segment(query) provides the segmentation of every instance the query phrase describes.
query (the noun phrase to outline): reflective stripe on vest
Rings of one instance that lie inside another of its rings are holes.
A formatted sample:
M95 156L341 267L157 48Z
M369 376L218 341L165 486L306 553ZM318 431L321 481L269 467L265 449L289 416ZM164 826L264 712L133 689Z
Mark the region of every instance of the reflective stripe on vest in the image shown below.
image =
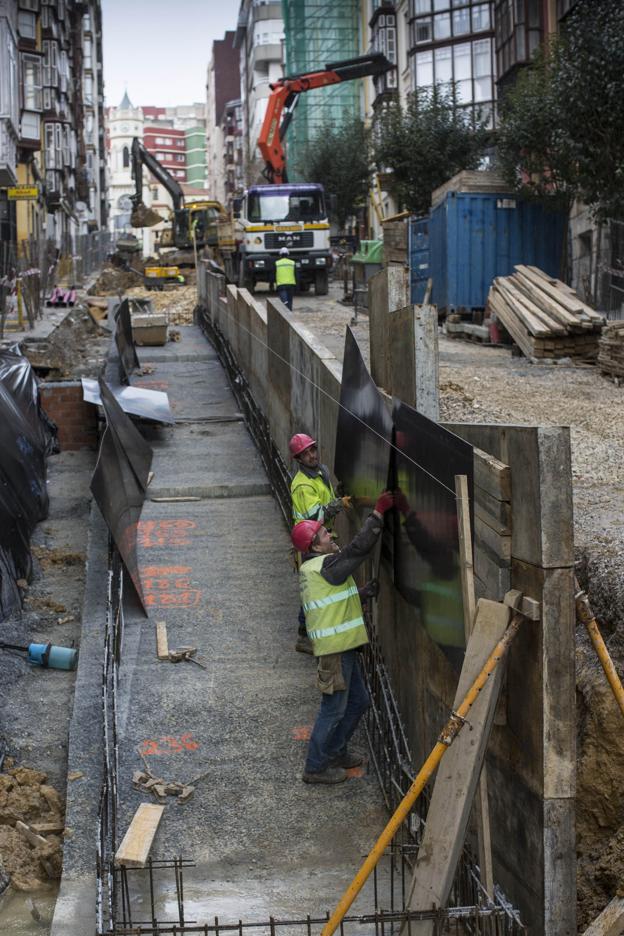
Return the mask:
M323 578L321 571L325 555L321 555L305 561L300 568L300 583L302 604L305 612L307 633L312 642L314 656L320 656L343 652L368 643L357 586L352 576L338 586L333 586Z
M275 268L275 282L276 286L296 285L295 268L295 261L285 257L284 257L276 261Z
M314 519L324 523L324 512L322 508L330 502L335 496L332 487L327 486L321 474L313 478L309 477L301 471L298 471L291 482L291 494L293 510L293 519L295 523L308 519Z

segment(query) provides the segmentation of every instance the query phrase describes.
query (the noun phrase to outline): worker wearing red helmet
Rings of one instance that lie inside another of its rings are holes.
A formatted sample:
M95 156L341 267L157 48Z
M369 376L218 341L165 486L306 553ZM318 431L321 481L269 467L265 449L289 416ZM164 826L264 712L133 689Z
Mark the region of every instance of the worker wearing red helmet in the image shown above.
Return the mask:
M313 520L326 524L330 529L335 516L350 503L350 498L336 497L331 482L328 467L320 463L316 440L304 433L296 433L289 442L289 451L299 467L293 477L290 487L294 524L304 520ZM301 608L299 616L298 638L295 647L301 652L312 653L312 648L305 629L305 617Z
M359 591L353 578L353 573L373 549L383 528L383 515L394 503L394 495L385 491L378 499L373 511L351 543L341 550L321 521L305 520L295 524L291 534L293 545L303 554L300 570L300 586L308 636L311 640L314 654L318 659L318 686L322 693L321 706L311 734L303 776L305 783L335 784L346 779L346 770L363 763L362 755L348 750L348 743L370 701L359 666L356 650L368 642L360 598L376 593L375 583L370 583Z

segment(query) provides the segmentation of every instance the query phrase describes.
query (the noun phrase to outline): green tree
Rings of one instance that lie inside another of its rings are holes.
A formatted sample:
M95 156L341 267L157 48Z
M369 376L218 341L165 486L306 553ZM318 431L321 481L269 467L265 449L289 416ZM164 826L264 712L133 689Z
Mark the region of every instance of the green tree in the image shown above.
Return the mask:
M398 102L391 104L376 121L374 136L374 159L378 169L387 177L386 185L402 208L418 213L425 213L429 210L432 192L459 171L478 168L489 137L485 118L479 116L475 118L470 111L459 107L455 90L452 85L438 85L431 89L419 88L409 96L405 108Z
M347 218L366 201L371 173L370 134L361 119L357 118L337 128L330 125L324 127L306 149L303 166L298 167L299 172L305 179L323 184L330 205L330 215L340 228L344 227Z
M581 0L564 23L560 38L538 52L530 66L521 73L514 87L502 99L497 144L497 154L504 173L519 188L537 197L569 206L576 197L591 207L598 220L624 217L624 6L621 0Z
M560 111L560 124L564 132L573 142L576 165L578 196L592 208L599 221L608 218L624 218L624 4L619 0L581 0L566 20L553 77L554 92Z
M559 98L553 77L557 69L560 53L559 45L552 41L550 45L538 51L530 67L521 72L514 86L506 92L500 105L500 121L497 137L497 161L506 179L524 194L569 210L578 189L578 174L574 144L562 122Z

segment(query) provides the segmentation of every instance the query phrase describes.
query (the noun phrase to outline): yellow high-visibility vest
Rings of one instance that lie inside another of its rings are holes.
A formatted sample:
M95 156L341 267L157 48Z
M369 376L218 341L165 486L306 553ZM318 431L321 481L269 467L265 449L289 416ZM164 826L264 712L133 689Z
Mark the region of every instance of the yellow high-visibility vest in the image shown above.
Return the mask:
M362 609L357 586L351 575L341 585L332 585L323 578L321 570L325 555L321 555L305 561L300 568L300 588L302 605L305 613L307 634L312 643L314 655L318 657L347 651L368 643L368 638L362 614Z
M283 257L276 261L275 268L275 281L276 287L283 286L296 285L295 267L296 267L295 261L287 257Z

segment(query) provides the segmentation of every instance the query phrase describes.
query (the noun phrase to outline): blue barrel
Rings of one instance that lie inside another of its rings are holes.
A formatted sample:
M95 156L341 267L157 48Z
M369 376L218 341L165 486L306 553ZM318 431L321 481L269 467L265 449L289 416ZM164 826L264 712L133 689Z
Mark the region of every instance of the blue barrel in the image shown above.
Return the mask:
M78 655L78 650L71 648L66 648L52 645L51 643L30 643L28 649L28 659L32 664L44 667L65 670L72 670L76 668Z

